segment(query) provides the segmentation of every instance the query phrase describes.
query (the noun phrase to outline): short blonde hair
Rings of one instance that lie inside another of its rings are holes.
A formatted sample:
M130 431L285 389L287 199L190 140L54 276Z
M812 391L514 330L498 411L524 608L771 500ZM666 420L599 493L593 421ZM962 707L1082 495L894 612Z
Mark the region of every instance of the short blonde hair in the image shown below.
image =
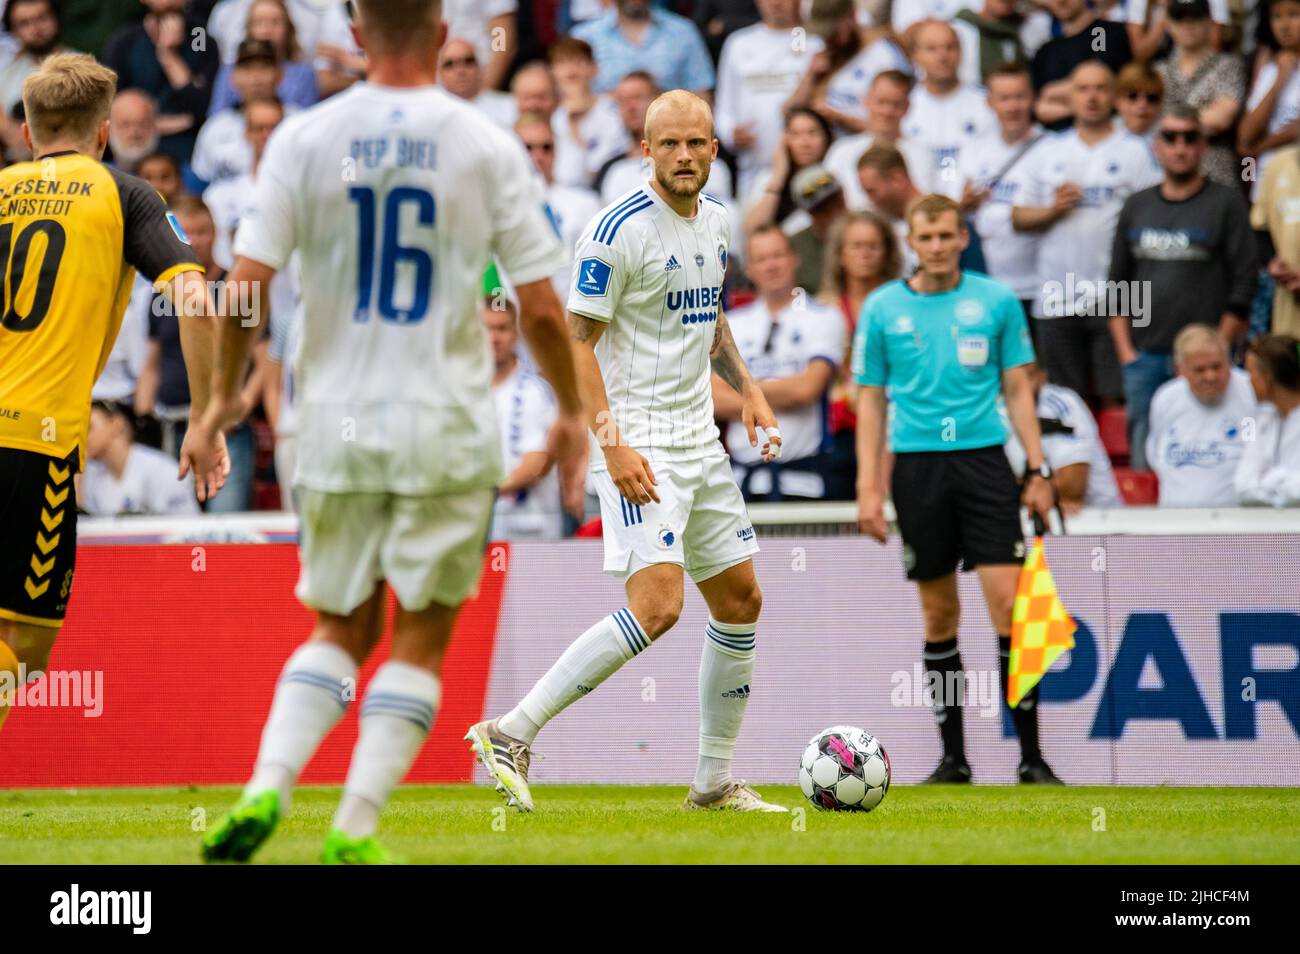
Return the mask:
M644 135L647 142L653 142L651 129L662 113L669 111L678 112L700 112L708 122L710 139L715 135L714 131L713 114L708 102L692 92L680 88L661 93L648 107L644 124L645 128Z
M23 101L26 119L34 144L46 144L61 140L81 144L93 143L101 123L108 118L117 87L117 74L86 54L59 54L48 57L37 70L27 77L23 85Z
M918 215L924 216L927 221L932 222L948 212L956 213L959 228L964 231L966 226L958 203L946 195L931 193L915 200L908 208L906 214L906 220L910 229L914 218Z

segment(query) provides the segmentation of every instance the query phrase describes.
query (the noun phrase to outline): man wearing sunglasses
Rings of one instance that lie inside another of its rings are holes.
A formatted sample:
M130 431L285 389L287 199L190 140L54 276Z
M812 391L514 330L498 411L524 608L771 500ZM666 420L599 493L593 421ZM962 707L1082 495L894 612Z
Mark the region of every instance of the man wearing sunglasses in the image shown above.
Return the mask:
M1149 407L1156 389L1173 376L1173 343L1180 330L1196 322L1216 326L1228 347L1245 333L1255 285L1254 248L1248 210L1238 191L1209 180L1201 170L1207 146L1196 110L1184 105L1173 106L1160 121L1153 148L1164 174L1162 183L1129 196L1121 210L1113 244L1109 281L1130 287L1129 300L1143 302L1142 314L1110 316L1110 329L1122 370L1133 468L1145 470Z

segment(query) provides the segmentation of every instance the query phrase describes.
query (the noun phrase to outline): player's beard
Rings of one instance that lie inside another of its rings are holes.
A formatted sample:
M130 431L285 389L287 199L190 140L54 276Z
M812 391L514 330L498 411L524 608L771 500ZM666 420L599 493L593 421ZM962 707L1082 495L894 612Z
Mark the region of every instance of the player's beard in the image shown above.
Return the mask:
M656 165L655 172L656 180L669 194L682 198L694 198L700 193L708 180L712 162L704 161L698 170L693 167L690 171L696 174L690 179L678 178L675 174L680 168L672 170L670 174L664 174Z

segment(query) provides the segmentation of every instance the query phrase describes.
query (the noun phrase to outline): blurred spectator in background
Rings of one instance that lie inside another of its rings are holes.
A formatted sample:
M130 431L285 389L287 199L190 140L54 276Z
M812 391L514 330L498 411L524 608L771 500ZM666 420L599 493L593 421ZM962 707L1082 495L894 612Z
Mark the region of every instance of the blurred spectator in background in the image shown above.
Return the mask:
M174 156L164 152L154 152L139 161L136 172L139 177L150 184L163 198L169 207L175 204L180 197L185 194L185 190L180 161Z
M1277 149L1295 143L1297 136L1297 120L1300 116L1300 73L1295 69L1300 58L1300 0L1271 0L1267 7L1269 25L1278 50L1256 72L1237 134L1237 148L1242 155L1256 157L1251 197L1255 199L1257 190Z
M593 87L597 71L590 44L570 37L562 37L548 49L548 58L559 94L559 104L550 118L556 139L555 180L565 185L591 189L601 168L608 162L627 152L632 145L620 120L618 107L610 96L595 93Z
M891 24L895 32L901 35L918 22L928 19L950 20L958 14L966 4L966 0L892 0L890 7Z
M9 0L3 11L3 29L18 42L19 48L12 59L0 69L0 106L7 115L22 98L22 85L27 76L36 70L44 59L53 54L73 51L64 45L61 34L62 26L60 10L54 0Z
M928 145L903 139L902 122L908 110L913 80L909 74L896 70L886 70L875 76L866 95L866 127L862 133L842 136L832 143L823 163L840 184L844 192L848 209L865 210L871 206L858 177L858 161L872 145L881 144L896 146L906 159L908 166L928 190L931 156Z
M30 161L33 155L22 137L22 126L25 120L24 104L20 100L8 114L0 114L0 137L3 141L3 161L7 164Z
M1246 367L1254 393L1261 403L1254 440L1247 442L1233 482L1240 504L1279 507L1300 507L1300 411L1300 340L1290 335L1264 335L1251 342L1246 359Z
M548 122L558 105L558 95L555 82L547 65L539 60L523 65L517 70L510 83L510 93L514 100L517 115L534 114L543 116Z
M495 367L492 390L506 476L498 488L490 538L496 540L519 539L559 539L562 535L563 521L558 474L548 450L548 432L557 412L550 392L542 380L520 366L516 352L519 337L516 306L507 299L500 298L500 307L493 307L495 302L484 302L481 310Z
M117 72L119 88L140 88L154 97L158 104L158 125L161 136L160 148L184 163L192 152L198 131L205 119L220 59L215 44L190 42L197 29L202 36L203 24L185 16L185 0L141 0L148 11L142 23L122 28L110 38L102 56L103 63Z
M86 444L87 466L79 481L79 508L92 516L114 516L130 514L175 515L195 515L200 512L191 480L179 478L177 461L158 451L135 443L131 415L127 408L114 402L95 401L92 405Z
M705 41L714 62L718 63L726 41L737 32L754 24L760 19L760 5L753 0L697 0L694 4L694 21Z
M509 94L484 87L482 70L473 45L462 39L448 40L440 51L438 77L440 84L450 93L468 102L499 126L510 129L518 116L514 100Z
M832 227L847 211L842 190L832 175L819 164L803 169L791 179L790 192L797 207L809 216L809 225L789 237L796 256L796 284L809 296L818 295L824 268L824 252Z
M800 24L798 0L758 0L762 21L729 35L723 47L717 75L717 95L713 113L718 137L737 159L737 195L748 196L767 173L783 136L783 107L807 69L811 59L823 46L815 36L796 43L794 31Z
M1110 508L1123 506L1108 454L1102 444L1093 414L1076 392L1049 382L1040 365L1033 363L1027 368L1034 393L1044 455L1053 473L1052 481L1060 508L1067 517L1086 507ZM1004 447L1013 472L1017 474L1025 473L1026 459L1023 447L1012 429Z
M288 106L305 108L315 104L318 98L315 66L304 53L298 40L295 25L284 0L257 0L249 5L244 39L240 41L239 48L247 41L260 41L270 44L281 72L278 84L272 91ZM223 110L237 108L246 96L237 89L233 79L240 58L238 50L234 62L223 64L218 73L209 112L217 115Z
M977 140L997 131L997 120L987 103L983 89L964 85L957 78L961 52L956 33L950 24L927 19L914 27L913 57L921 79L911 92L908 110L902 121L903 136L908 141L929 147L931 154L931 188L954 199L961 197L963 181L959 170L962 152Z
M1103 62L1114 75L1133 58L1127 32L1123 24L1099 18L1089 7L1086 0L1046 0L1044 5L1059 23L1062 33L1043 44L1033 58L1031 70L1037 95L1035 116L1047 128L1059 130L1069 126L1074 104L1072 76L1080 64L1093 60Z
M600 201L594 192L557 183L554 176L556 139L551 125L543 115L532 113L522 115L516 126L515 130L542 178L548 210L564 247L565 265L551 278L557 294L567 296L572 278L571 273L573 253L584 229L601 208Z
M1164 98L1164 84L1160 74L1145 63L1135 61L1122 68L1116 76L1116 99L1115 106L1124 129L1151 144L1155 136L1156 122L1160 115Z
M297 504L293 485L297 455L297 423L294 360L297 352L303 319L303 310L300 300L289 314L271 315L271 339L268 347L262 404L275 436L274 465L281 498L281 510L296 512Z
M571 35L588 43L593 50L598 68L596 89L601 92L612 91L621 79L634 71L645 71L653 76L658 87L665 89L682 88L709 99L715 84L714 67L702 37L689 19L655 6L648 0L614 0L613 7L601 15L574 28Z
M63 41L72 49L99 54L104 50L109 37L120 28L141 21L145 11L139 0L61 0Z
M798 258L786 233L773 224L755 231L746 242L746 272L758 295L756 302L728 312L727 319L740 354L781 423L782 459L764 464L758 447L752 447L741 419L742 401L716 374L713 378L714 409L719 418L730 421L725 437L736 479L747 500L824 499L830 446L826 406L827 394L846 349L844 322L833 308L812 299L794 287Z
M887 282L897 279L902 272L902 255L896 233L890 225L873 212L851 211L834 223L827 241L819 300L838 309L844 324L845 346L830 393L829 424L831 435L830 469L827 475L826 498L834 500L853 500L856 492L855 402L851 371L850 348L863 305L869 294Z
M1233 481L1246 444L1245 437L1257 415L1257 402L1246 372L1231 367L1223 339L1211 325L1192 325L1183 329L1175 339L1174 354L1178 377L1159 387L1151 401L1146 449L1146 460L1159 479L1159 505L1163 507L1224 507L1237 505Z
M344 3L332 0L285 0L285 5L294 26L294 33L305 62L314 69L316 94L322 99L340 91L365 75L365 60L352 35ZM275 40L274 36L264 35L260 26L257 32L250 32L250 13L253 0L223 0L212 9L207 25L208 32L218 42L222 63L234 63L239 44L249 37ZM284 62L289 62L288 49L281 49ZM289 97L285 101L297 103L295 98Z
M118 93L113 101L110 112L109 145L111 162L116 168L131 174L138 174L139 164L147 156L156 152L160 139L156 123L156 105L152 97L140 90L128 89Z
M867 92L876 76L889 69L911 74L912 67L905 53L884 29L863 30L858 22L852 0L813 0L805 26L809 37L822 39L825 48L813 56L807 71L787 103L786 107L807 106L819 112L840 133L858 133L866 129L867 115L864 103Z
M470 42L483 69L484 88L496 90L503 88L511 67L518 44L516 13L518 6L516 0L442 0L442 18L447 27L447 39L462 39Z
M907 241L908 227L906 220L906 210L911 203L922 195L911 176L906 158L896 146L880 144L871 147L858 161L857 175L872 209L884 218L894 231L903 259L903 276L910 275L920 261Z
M784 130L770 163L768 177L762 189L744 197L748 205L744 220L744 228L747 235L766 225L779 224L791 234L807 227L810 221L808 215L798 207L789 187L794 177L805 169L821 166L830 146L832 134L829 125L817 112L805 107L795 107L786 114Z
M966 86L984 86L990 73L999 66L1010 64L1026 64L1041 45L1051 37L1051 17L1041 10L1020 13L1018 0L985 0L982 7L967 6L950 19L957 34L961 50L959 79Z
M1251 224L1255 229L1262 230L1267 250L1262 259L1268 262L1266 275L1273 283L1269 331L1300 337L1300 148L1292 147L1277 153L1278 161L1271 164L1264 175L1251 211Z
M1040 234L1038 266L1041 295L1035 309L1037 352L1049 379L1090 399L1118 405L1125 393L1106 315L1106 285L1116 224L1123 203L1131 194L1159 182L1162 174L1147 144L1112 122L1114 76L1102 62L1084 62L1071 75L1071 110L1076 120L1073 127L1038 144L1010 174L1020 182L1011 220L1017 231Z
M1110 282L1123 284L1129 291L1129 313L1110 316L1110 327L1123 376L1133 470L1144 470L1148 408L1154 392L1174 374L1172 351L1178 332L1190 324L1216 325L1228 346L1244 338L1255 288L1256 250L1247 207L1238 191L1208 180L1201 170L1206 148L1195 109L1179 104L1161 119L1155 151L1165 176L1161 184L1138 192L1126 199L1116 225L1109 274ZM1141 312L1134 307L1136 295L1146 296Z
M1012 210L1018 199L1024 181L1008 174L1041 145L1046 133L1033 122L1033 87L1027 68L1022 64L1006 63L993 68L987 76L987 101L997 120L998 130L975 141L963 151L959 170L964 181L962 196L963 210L972 215L972 224L981 241L989 275L1011 288L1020 300L1028 320L1041 287L1037 269L1038 237L1034 232L1017 232L1012 225Z
M1214 50L1211 36L1213 25L1207 0L1168 0L1169 29L1174 43L1172 54L1154 65L1164 84L1165 102L1172 106L1183 104L1197 110L1202 131L1209 141L1202 169L1211 179L1225 186L1239 189L1242 181L1240 164L1235 149L1233 130L1244 101L1245 75L1240 56Z
M209 186L245 175L252 167L253 155L244 135L245 127L244 105L250 101L274 98L283 73L274 45L264 40L245 40L240 45L231 78L237 97L236 104L210 115L199 133L191 162L192 173L202 182Z

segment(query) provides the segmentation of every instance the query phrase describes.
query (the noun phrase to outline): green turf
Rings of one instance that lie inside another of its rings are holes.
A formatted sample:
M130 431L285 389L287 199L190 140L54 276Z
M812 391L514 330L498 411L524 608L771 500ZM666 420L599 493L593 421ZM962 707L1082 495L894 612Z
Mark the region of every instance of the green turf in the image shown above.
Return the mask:
M809 808L801 815L729 815L681 812L684 787L540 786L534 789L538 811L527 816L504 810L493 792L481 786L412 786L401 789L384 817L381 838L393 853L410 862L693 863L942 863L946 862L1035 863L1293 863L1300 859L1300 790L1253 788L1159 788L895 787L877 810L869 814L823 814ZM200 807L210 825L235 800L235 788L0 791L0 863L195 863L198 859ZM291 816L255 859L263 863L312 863L317 861L338 793L337 788L309 787L298 792ZM759 786L761 794L791 806L807 806L794 787Z

